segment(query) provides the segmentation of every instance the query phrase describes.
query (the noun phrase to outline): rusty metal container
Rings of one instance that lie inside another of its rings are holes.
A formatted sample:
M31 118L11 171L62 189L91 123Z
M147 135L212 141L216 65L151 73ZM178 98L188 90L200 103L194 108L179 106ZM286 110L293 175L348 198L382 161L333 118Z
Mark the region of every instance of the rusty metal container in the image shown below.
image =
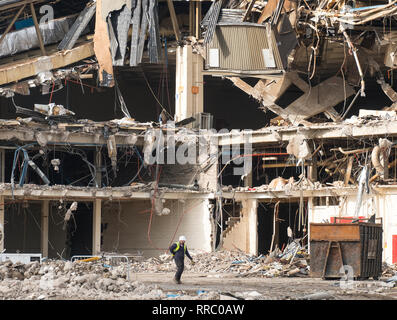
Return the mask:
M366 279L370 277L376 279L381 275L382 269L382 224L362 222L356 223L310 223L310 275L313 277L320 277L324 279L333 278L341 278L344 274L342 266L351 266L353 273L351 276L357 279Z

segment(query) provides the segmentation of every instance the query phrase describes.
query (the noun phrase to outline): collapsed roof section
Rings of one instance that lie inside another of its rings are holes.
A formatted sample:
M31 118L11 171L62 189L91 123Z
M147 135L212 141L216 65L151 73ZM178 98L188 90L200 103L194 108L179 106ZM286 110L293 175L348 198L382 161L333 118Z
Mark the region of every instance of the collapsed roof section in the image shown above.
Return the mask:
M334 121L341 121L352 107L358 96L365 97L366 79L375 78L386 95L390 98L392 106L388 110L393 109L396 98L395 92L385 80L383 74L386 70L395 69L394 54L396 47L394 36L397 25L394 16L397 9L395 1L358 2L350 3L343 1L293 1L289 0L249 1L237 1L215 0L201 23L204 30L204 39L191 39L197 51L205 60L205 74L228 78L239 88L260 102L263 110L270 110L286 123L310 125L309 119L320 113L325 113L326 117ZM292 84L302 90L302 95L285 108L280 107L277 102ZM350 97L354 97L345 113L340 114L333 108ZM249 77L258 78L256 85L252 86L242 79Z
M25 94L30 94L26 88L42 85L46 86L70 76L75 79L80 72L83 79L91 77L88 73L98 70L98 82L100 86L113 87L115 83L113 66L136 66L142 63L147 33L148 39L147 49L149 53L149 63L158 63L162 60L159 30L158 5L157 0L137 0L105 1L100 0L82 1L87 5L81 10L73 0L70 4L65 1L24 0L22 1L1 1L0 6L0 62L1 66L0 75L0 94L7 96L12 96L14 92ZM47 9L56 11L51 13L52 17L60 15L58 19L38 20L37 10L42 13L44 3L50 5ZM18 85L8 85L18 81ZM74 13L64 16L72 10ZM86 60L91 57L97 60ZM134 30L131 35L131 25ZM128 41L131 36L133 41ZM72 66L78 64L77 68ZM79 68L84 65L83 70Z
M214 0L201 20L201 7L193 0L189 5L189 33L183 32L181 15L177 15L172 0L166 0L167 16L160 9L158 0L77 1L47 0L32 0L16 1L0 1L0 95L11 97L16 93L26 95L30 94L29 88L41 87L43 93L62 88L62 81L66 78L79 82L97 77L97 85L108 87L117 86L115 68L140 66L144 63L158 64L163 61L162 47L167 45L159 35L168 33L161 29L164 22L173 32L172 37L180 46L191 45L204 59L202 74L227 78L237 87L259 102L263 111L269 110L278 115L270 122L297 125L311 125L313 116L321 114L332 121L342 121L360 96L365 97L367 80L374 78L391 102L384 110L394 110L397 99L397 94L384 77L384 72L395 68L394 58L396 22L394 16L397 3L381 1L375 3L357 2L351 5L342 1L307 1L299 2L290 0L248 1ZM292 87L297 88L301 95L286 106L279 103ZM54 20L38 19L38 13L46 4L54 8ZM343 102L346 106L342 112L336 109ZM123 108L124 115L130 117L127 108ZM254 84L246 78L254 78Z

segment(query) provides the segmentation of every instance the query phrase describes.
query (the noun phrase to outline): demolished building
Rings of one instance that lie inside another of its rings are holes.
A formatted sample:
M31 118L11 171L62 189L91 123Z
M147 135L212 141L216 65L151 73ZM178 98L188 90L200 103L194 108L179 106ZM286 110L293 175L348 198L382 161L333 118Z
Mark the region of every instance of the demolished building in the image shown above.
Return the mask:
M383 1L347 1L240 0L190 1L122 0L112 1L0 0L0 146L1 163L0 212L1 250L10 253L40 253L45 257L69 259L76 255L98 255L104 252L152 255L162 254L180 233L187 235L190 249L206 252L224 248L256 255L283 248L298 237L307 245L310 222L329 222L374 219L383 224L383 260L397 264L397 214L393 209L397 194L397 162L395 144L397 133L396 94L394 80L396 41L396 3Z

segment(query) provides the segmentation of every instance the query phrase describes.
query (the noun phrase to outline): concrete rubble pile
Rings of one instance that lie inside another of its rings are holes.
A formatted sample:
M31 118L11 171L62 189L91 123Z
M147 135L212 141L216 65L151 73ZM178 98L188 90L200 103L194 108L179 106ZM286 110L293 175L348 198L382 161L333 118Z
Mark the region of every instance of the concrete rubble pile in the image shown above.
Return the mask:
M114 267L105 266L99 262L74 262L58 260L48 260L41 263L35 262L27 264L13 263L10 260L0 263L0 300L11 299L26 300L69 299L80 300L111 299L120 300L124 299L135 300L184 299L196 299L205 300L220 299L216 292L208 292L191 295L181 292L176 294L165 292L154 285L148 285L135 281L127 280L126 265L122 263Z
M192 252L191 254L196 264L192 265L187 261L184 267L190 272L206 273L210 276L221 273L226 273L234 275L236 277L266 277L270 278L275 277L304 277L309 275L309 265L306 259L307 255L303 251L289 252L288 248L298 248L289 245L282 253L280 250L274 250L270 255L251 256L238 251L228 251L224 250L210 253L202 253L196 254ZM165 254L157 258L153 257L143 261L136 261L132 263L131 270L135 272L175 272L175 264L170 255Z
M397 281L397 264L389 264L385 262L383 265L382 270L383 268L382 277L386 278L390 278L388 280L395 282Z
M247 255L241 255L238 259L228 260L224 260L217 257L211 257L211 262L206 265L211 267L204 268L211 273L216 272L227 273L231 273L238 277L265 277L269 278L276 277L307 276L308 274L308 262L304 259L298 259L291 263L286 259L271 254L267 256L252 257ZM193 266L199 270L203 270L202 266Z

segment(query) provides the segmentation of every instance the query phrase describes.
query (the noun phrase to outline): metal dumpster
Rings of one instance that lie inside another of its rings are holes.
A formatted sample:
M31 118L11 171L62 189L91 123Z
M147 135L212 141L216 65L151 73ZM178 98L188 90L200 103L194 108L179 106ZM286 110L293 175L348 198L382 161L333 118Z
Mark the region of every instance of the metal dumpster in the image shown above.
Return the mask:
M357 279L367 279L370 277L376 279L381 275L382 269L382 224L362 222L356 223L310 223L310 273L311 277L320 277L324 279L335 278L341 278L346 273L341 271L342 266L347 265L351 267L353 272L351 276Z

